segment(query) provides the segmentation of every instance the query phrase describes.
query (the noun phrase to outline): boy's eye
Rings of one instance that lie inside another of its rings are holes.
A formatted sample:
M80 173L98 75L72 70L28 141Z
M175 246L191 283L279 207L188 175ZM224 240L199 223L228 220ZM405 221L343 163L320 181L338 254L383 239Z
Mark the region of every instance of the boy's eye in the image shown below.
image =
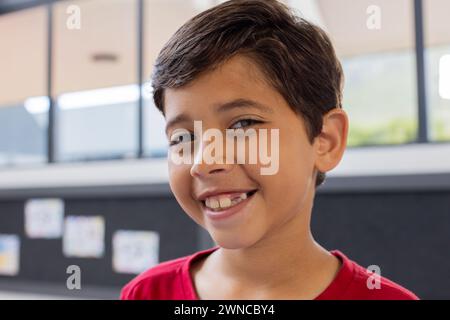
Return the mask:
M170 137L170 141L169 145L171 146L176 145L180 143L187 143L193 141L194 139L195 138L193 133L187 132L183 132L179 133L175 133Z
M247 127L256 124L264 122L259 120L253 119L243 119L234 123L231 127L231 129L238 129Z

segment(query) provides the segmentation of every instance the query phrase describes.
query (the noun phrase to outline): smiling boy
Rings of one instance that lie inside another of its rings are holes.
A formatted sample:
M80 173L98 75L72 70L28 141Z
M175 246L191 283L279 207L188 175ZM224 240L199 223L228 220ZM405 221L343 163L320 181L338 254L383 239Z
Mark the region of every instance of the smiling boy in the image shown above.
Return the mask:
M315 241L309 227L316 188L325 180L325 173L338 166L346 147L349 120L342 108L343 72L328 36L319 28L296 16L284 4L274 1L229 1L208 10L191 19L176 32L162 50L156 62L152 81L155 103L167 119L166 133L169 140L169 183L178 203L193 220L208 231L218 246L191 255L162 263L141 274L125 286L120 296L124 299L418 299L413 293L383 277L376 277L377 286L368 285L375 277L339 251L327 251ZM194 121L201 121L203 129L234 130L279 130L278 139L268 139L266 148L278 153L279 164L275 174L261 175L261 163L231 163L222 161L231 150L216 150L212 154L216 161L198 161L211 141L195 133ZM198 147L185 158L194 161L181 163L170 161L172 154L186 153L186 145ZM277 148L270 148L276 142Z

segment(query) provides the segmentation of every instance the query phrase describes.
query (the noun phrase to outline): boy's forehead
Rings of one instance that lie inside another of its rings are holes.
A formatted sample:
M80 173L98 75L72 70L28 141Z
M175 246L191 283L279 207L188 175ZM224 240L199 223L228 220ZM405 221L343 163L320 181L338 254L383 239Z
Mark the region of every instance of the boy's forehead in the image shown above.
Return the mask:
M165 111L166 115L172 111L178 110L183 107L190 108L196 105L216 105L222 101L229 101L238 98L245 98L249 99L261 97L262 94L267 94L268 86L262 77L264 76L258 69L248 58L238 55L224 62L218 67L199 76L188 84L178 88L170 88L165 90L164 95Z

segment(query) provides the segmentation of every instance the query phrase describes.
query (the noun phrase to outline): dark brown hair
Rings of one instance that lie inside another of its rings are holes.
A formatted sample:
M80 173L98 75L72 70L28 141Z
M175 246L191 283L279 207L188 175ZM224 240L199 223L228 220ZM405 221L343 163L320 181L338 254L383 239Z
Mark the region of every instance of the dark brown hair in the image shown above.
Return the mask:
M320 28L300 17L283 4L275 0L231 0L209 9L195 16L178 29L162 49L156 61L152 77L153 96L155 104L160 111L164 113L164 89L184 86L204 72L211 71L236 54L246 55L256 64L266 77L267 82L279 92L295 112L304 119L310 143L322 130L322 116L335 107L342 107L342 97L343 75L341 64L337 58L332 44L326 33ZM316 186L322 184L325 178L325 173L319 172L316 181Z

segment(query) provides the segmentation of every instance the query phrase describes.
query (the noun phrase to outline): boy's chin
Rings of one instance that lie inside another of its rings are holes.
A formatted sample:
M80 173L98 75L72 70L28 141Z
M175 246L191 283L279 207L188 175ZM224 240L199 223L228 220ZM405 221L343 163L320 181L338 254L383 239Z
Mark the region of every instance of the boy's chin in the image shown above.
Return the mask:
M256 244L260 239L259 237L246 235L245 237L241 236L238 236L234 234L227 234L216 232L210 233L210 234L216 245L222 248L232 250L249 248Z

